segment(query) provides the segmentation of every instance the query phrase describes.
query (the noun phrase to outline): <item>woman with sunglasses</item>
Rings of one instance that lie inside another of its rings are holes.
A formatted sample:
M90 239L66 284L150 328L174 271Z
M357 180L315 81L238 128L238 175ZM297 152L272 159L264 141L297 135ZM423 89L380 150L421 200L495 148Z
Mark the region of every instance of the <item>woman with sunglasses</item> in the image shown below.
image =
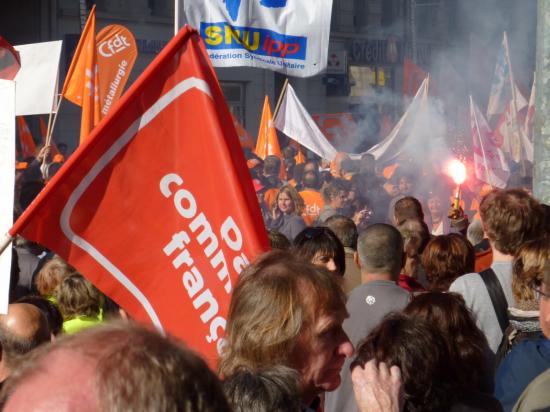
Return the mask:
M281 188L277 194L271 210L271 214L268 219L267 224L267 229L277 231L285 236L291 241L306 227L305 221L301 216L304 209L304 204L303 200L295 189L291 185L286 185Z
M345 270L345 251L341 242L332 230L326 227L308 227L298 234L293 243L293 251L295 255L316 265L327 268L330 272L339 277L343 277Z

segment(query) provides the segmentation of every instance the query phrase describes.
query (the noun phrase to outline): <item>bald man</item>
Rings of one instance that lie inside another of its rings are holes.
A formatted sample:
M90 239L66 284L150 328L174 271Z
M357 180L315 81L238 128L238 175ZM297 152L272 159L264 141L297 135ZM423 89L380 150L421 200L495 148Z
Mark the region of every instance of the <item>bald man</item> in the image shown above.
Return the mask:
M8 315L0 315L0 344L1 348L0 357L0 382L3 382L10 374L15 363L19 357L29 352L41 344L50 341L50 332L46 317L36 306L24 303L16 303L8 306Z

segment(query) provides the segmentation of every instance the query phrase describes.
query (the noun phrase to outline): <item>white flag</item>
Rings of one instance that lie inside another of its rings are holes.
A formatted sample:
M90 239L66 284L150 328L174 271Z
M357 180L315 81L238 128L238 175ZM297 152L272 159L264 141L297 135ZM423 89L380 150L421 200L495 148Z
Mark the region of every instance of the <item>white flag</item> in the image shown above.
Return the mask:
M278 112L273 120L273 125L279 130L300 144L313 152L322 158L330 161L334 159L337 151L325 137L315 122L301 103L297 97L294 90L290 84L287 84L286 90Z
M478 179L495 187L501 188L505 188L510 175L509 168L497 141L486 120L473 100L470 95L471 134L472 132L475 174Z
M13 213L15 169L15 82L7 80L0 80L0 128L0 192L2 195L0 198L0 236L7 232L13 224ZM8 307L12 249L8 246L6 250L0 254L0 314L6 314Z
M213 65L217 67L248 66L264 68L299 77L313 76L326 68L327 62L332 4L332 0L314 0L302 1L280 0L185 0L184 9L189 24L199 30ZM176 16L176 20L183 20L180 16Z
M497 58L494 76L491 88L487 112L487 119L492 122L492 118L505 112L510 104L514 107L515 111L520 111L527 106L528 103L513 80L513 74L511 64L509 48L506 32L503 35L503 40Z
M20 116L25 115L49 114L54 106L57 93L57 84L59 63L61 52L62 41L47 42L13 46L19 52L21 60L21 67L14 80L16 83L16 115Z
M395 159L408 148L415 145L415 139L419 134L416 126L418 122L422 122L420 114L427 106L429 78L426 78L422 83L406 111L388 136L382 141L377 144L366 152L372 154L379 164L391 162Z

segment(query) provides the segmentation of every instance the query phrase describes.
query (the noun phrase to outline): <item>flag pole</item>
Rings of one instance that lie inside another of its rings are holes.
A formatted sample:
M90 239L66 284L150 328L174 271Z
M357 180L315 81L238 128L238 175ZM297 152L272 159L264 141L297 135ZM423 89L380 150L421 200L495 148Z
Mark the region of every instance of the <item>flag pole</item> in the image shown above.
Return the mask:
M489 184L493 190L494 186L492 183L491 174L489 170L482 140L476 113L474 109L474 106L472 97L470 94L470 102L471 112L473 115L479 143L481 149L484 162L485 165L486 175L489 181Z
M275 119L277 115L280 108L281 102L282 104L282 99L287 90L288 84L289 83L288 78L285 78L285 82L284 83L280 94L274 111L272 118Z
M12 242L14 238L9 233L5 233L1 240L0 241L0 256L4 251Z

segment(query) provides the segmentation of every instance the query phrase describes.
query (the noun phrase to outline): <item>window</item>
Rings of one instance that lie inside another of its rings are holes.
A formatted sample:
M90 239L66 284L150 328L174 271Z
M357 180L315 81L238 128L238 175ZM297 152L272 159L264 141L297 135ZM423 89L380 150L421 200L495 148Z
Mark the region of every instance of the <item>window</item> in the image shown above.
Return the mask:
M220 84L228 106L230 111L241 124L244 127L246 127L245 120L245 83L235 82L231 82L221 81Z

